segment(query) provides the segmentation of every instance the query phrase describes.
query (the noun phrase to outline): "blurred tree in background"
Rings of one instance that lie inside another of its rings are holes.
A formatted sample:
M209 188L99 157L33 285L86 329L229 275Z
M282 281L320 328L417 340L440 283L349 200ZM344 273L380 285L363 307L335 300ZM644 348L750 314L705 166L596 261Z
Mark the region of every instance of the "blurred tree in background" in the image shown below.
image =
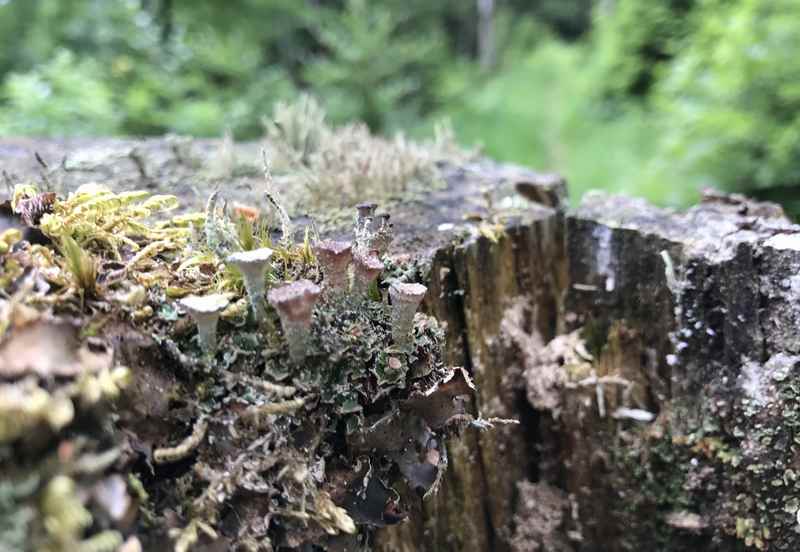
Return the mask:
M643 97L649 94L657 80L659 74L678 52L690 29L690 13L697 0L662 0L655 2L645 2L634 0L619 0L610 13L600 13L599 31L600 63L605 65L600 86L609 97L625 100L631 97Z
M306 90L320 99L335 124L361 118L376 132L426 134L440 118L449 118L462 142L481 142L489 155L566 173L576 194L593 187L642 195L662 203L680 205L693 199L703 184L789 201L800 187L800 2L793 0L233 0L0 0L0 134L31 135L161 134L170 132L216 137L229 129L237 139L254 139L263 133L263 118L277 101L290 101ZM492 44L487 45L479 8L489 12ZM492 54L479 63L488 46Z
M327 99L326 103L335 121L361 119L374 131L383 131L418 118L434 101L430 92L435 86L437 75L446 64L448 57L442 29L435 25L425 25L425 20L434 21L437 14L423 8L423 1L392 2L394 9L386 9L366 0L347 0L341 11L334 8L321 8L316 17L320 24L312 26L315 37L319 42L321 50L306 67L302 75L314 92ZM428 27L422 32L413 26Z
M0 130L4 133L45 134L159 134L170 131L200 135L217 135L229 127L237 138L253 138L261 133L260 119L276 101L289 99L307 87L325 99L334 121L363 119L375 130L390 130L415 122L435 105L435 80L453 58L469 54L475 45L474 30L461 34L460 29L472 25L474 6L461 0L444 0L435 3L419 0L374 2L366 0L325 1L299 0L193 0L0 0L0 28L3 44L0 54L3 105L0 115ZM78 94L74 84L83 81L90 84Z
M682 159L734 190L747 192L762 197L786 201L794 212L799 211L800 189L800 4L795 0L701 0L693 16L695 30L680 55L671 65L658 92L659 105L674 124L668 129L667 155Z

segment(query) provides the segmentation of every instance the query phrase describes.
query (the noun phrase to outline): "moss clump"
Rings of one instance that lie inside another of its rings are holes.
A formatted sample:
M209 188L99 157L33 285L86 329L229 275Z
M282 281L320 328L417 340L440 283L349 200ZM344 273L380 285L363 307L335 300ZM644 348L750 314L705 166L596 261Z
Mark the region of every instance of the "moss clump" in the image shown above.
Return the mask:
M364 124L358 123L336 128L327 123L325 113L313 99L307 96L292 104L278 104L271 118L265 121L267 138L265 143L277 180L282 183L281 189L293 191L285 197L290 211L313 211L321 214L336 208L350 208L368 198L373 201L385 202L429 192L444 184L436 164L444 159L467 160L475 154L461 150L455 143L451 132L445 127L437 128L435 138L425 143L415 143L399 135L391 139L372 135Z
M670 523L670 515L683 512L696 512L698 504L693 499L687 488L688 468L692 453L686 447L677 447L668 433L657 435L644 431L633 431L625 441L618 441L612 449L615 481L619 486L621 506L615 514L621 522L620 527L624 528L621 539L630 550L646 545L658 550L679 552L689 544L696 541L691 532L686 532Z
M0 303L0 316L5 322L0 347L0 506L0 542L14 550L101 552L116 550L121 543L121 519L132 504L123 485L116 485L114 465L120 456L119 441L110 425L110 404L130 382L130 371L114 362L113 353L99 341L82 339L77 325L23 305L22 301L31 290L23 288L18 294Z

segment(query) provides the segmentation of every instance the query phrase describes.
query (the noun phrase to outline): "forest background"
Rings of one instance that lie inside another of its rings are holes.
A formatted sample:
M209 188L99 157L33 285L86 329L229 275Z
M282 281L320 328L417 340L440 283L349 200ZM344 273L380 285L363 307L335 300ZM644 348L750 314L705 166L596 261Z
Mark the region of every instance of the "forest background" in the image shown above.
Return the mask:
M276 104L310 94L324 106L331 124L362 120L376 133L428 137L444 120L464 146L478 145L489 156L567 175L574 200L591 188L642 196L662 205L685 206L707 186L783 202L791 213L800 213L800 2L796 0L191 0L0 0L0 136L188 135L217 137L229 133L238 141L260 138Z

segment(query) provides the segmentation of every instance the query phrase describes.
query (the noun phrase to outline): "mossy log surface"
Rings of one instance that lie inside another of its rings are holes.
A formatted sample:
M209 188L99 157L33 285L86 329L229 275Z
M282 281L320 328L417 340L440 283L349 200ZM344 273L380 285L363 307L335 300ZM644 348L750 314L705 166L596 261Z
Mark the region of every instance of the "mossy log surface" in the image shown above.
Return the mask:
M428 289L423 309L446 326L445 365L465 367L475 380L476 391L469 408L474 416L519 420L481 431L469 427L447 441L448 467L437 495L410 501L407 521L376 530L369 546L385 552L481 551L800 550L800 360L800 228L789 223L776 206L710 193L700 205L678 214L632 199L590 194L576 210L566 207L564 184L558 178L487 161L464 164L441 163L445 184L422 197L397 201L390 207L396 234L389 256L412 262ZM67 191L88 180L99 180L118 189L168 189L197 209L216 185L232 198L252 205L261 201L257 145L235 145L239 159L252 159L252 165L214 179L196 180L196 168L172 141L48 141L0 140L0 163L11 179L41 179L43 168L31 155L36 150L50 168L48 178ZM121 341L118 352L130 367L159 361L144 349ZM217 142L192 142L193 156L216 151ZM334 221L322 231L335 237L349 231ZM166 385L175 376L157 366ZM174 429L168 423L153 432Z

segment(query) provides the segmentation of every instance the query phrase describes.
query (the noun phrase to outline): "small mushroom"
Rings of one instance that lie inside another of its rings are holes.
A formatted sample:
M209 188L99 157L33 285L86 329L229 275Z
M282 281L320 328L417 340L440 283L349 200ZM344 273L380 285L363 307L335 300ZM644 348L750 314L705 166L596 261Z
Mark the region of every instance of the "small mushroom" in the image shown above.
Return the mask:
M352 243L340 241L326 240L318 243L315 247L315 251L324 275L324 287L326 295L344 292L348 287L348 268L352 258Z
M359 297L366 295L372 282L380 275L384 268L383 262L377 256L373 255L364 256L360 255L356 255L354 261L354 278L352 291L354 296Z
M257 321L263 320L265 315L264 305L265 285L264 276L269 266L270 259L274 252L269 248L254 249L256 250L238 252L228 256L226 261L237 267L243 275L247 293L250 299L252 311Z
M417 309L425 295L427 288L421 284L411 283L396 283L392 284L389 290L389 295L392 303L391 314L392 335L395 343L399 346L404 348L411 345L412 333L414 317Z
M216 335L217 325L220 314L227 306L229 302L227 298L221 294L213 294L204 296L190 295L180 300L180 304L189 314L194 320L198 329L198 338L201 348L208 355L212 357L216 349L217 340Z
M309 280L304 279L280 286L271 290L268 295L269 302L278 312L283 330L289 345L290 358L295 362L302 362L308 348L312 318L313 308L321 292L320 288Z

